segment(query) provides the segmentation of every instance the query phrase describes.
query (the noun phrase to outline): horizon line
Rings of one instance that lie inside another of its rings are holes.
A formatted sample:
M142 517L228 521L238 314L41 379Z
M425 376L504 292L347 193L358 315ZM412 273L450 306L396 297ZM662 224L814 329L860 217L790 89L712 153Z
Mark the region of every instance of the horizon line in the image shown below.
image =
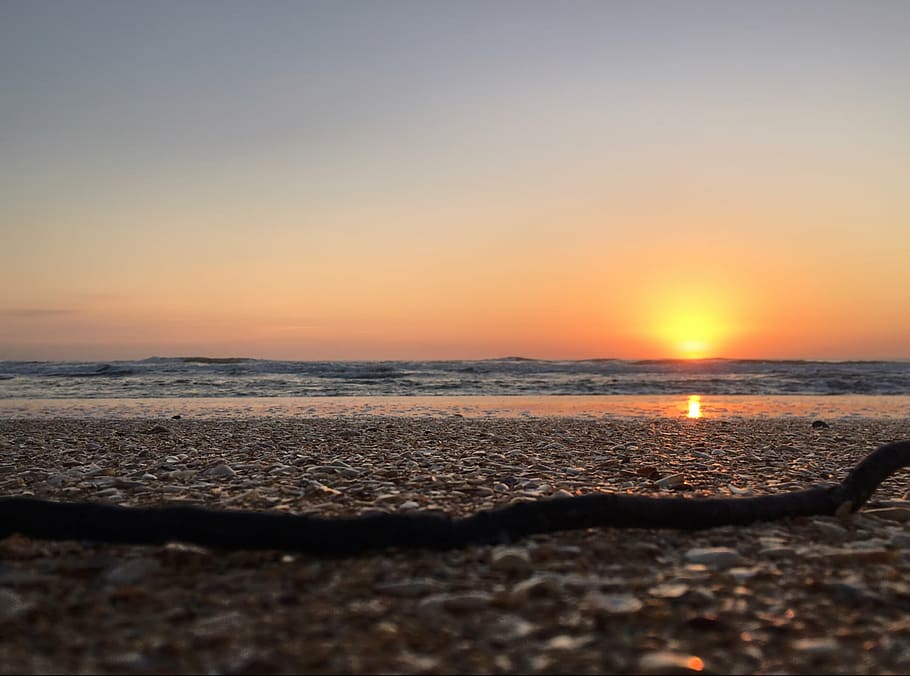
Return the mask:
M156 359L169 359L205 363L234 363L248 361L323 362L453 362L502 361L577 362L596 361L643 362L700 362L723 361L754 362L794 362L847 363L910 362L910 357L852 358L776 357L729 357L725 356L707 357L586 357L579 358L559 357L532 357L520 355L509 355L493 357L461 358L335 358L329 359L307 358L284 358L237 356L179 355L172 356L151 355L146 357L135 358L67 359L8 359L0 357L0 362L65 362L82 363L105 362L138 362Z

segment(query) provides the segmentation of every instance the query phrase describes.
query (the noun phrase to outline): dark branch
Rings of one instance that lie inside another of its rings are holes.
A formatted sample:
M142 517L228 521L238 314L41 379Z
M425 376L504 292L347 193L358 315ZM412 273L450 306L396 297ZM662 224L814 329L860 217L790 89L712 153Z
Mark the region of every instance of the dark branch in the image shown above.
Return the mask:
M533 534L598 527L701 529L802 516L833 515L845 505L854 512L862 506L882 481L899 469L910 464L910 440L883 445L858 464L841 484L783 494L746 498L660 498L619 494L594 494L513 504L461 518L422 512L331 518L181 506L135 508L84 502L56 502L26 497L0 497L0 538L16 533L35 538L54 540L80 540L134 544L162 544L173 540L222 549L274 549L328 556L345 556L388 547L442 549L513 541Z

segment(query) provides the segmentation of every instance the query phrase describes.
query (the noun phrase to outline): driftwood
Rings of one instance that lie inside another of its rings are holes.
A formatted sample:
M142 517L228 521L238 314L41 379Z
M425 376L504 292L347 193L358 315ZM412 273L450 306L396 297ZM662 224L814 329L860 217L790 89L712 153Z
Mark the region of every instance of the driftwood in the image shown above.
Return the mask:
M511 542L533 534L597 527L698 529L812 515L832 515L856 511L867 501L879 484L900 468L910 465L910 440L882 445L857 465L840 484L788 493L747 498L671 498L602 493L513 504L460 518L425 512L329 518L233 510L215 510L193 506L125 507L86 502L57 502L25 497L0 497L0 539L16 533L39 539L158 545L172 540L223 549L275 549L327 556L345 556L388 547L438 549Z

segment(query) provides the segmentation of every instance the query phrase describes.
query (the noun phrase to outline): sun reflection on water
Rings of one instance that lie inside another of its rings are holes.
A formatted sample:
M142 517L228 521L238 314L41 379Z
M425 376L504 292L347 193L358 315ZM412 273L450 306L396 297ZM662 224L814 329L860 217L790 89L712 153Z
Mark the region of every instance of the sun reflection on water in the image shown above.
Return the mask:
M702 417L701 404L701 397L698 395L690 395L688 401L688 408L687 417L691 419L697 419Z

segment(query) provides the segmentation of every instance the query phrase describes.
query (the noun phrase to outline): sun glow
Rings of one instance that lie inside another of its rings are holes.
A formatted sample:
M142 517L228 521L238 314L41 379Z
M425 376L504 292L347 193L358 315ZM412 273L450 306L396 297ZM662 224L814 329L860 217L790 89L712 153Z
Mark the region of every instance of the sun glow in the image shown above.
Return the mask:
M677 356L692 359L696 359L711 356L722 330L716 313L700 308L683 307L670 312L666 318L662 332L672 347Z
M651 307L654 334L674 358L697 359L717 356L731 333L731 315L734 304L727 301L725 289L706 285L678 288L667 294L657 295Z
M690 395L688 402L688 408L687 417L691 419L697 419L702 417L701 406L701 397L698 395Z

